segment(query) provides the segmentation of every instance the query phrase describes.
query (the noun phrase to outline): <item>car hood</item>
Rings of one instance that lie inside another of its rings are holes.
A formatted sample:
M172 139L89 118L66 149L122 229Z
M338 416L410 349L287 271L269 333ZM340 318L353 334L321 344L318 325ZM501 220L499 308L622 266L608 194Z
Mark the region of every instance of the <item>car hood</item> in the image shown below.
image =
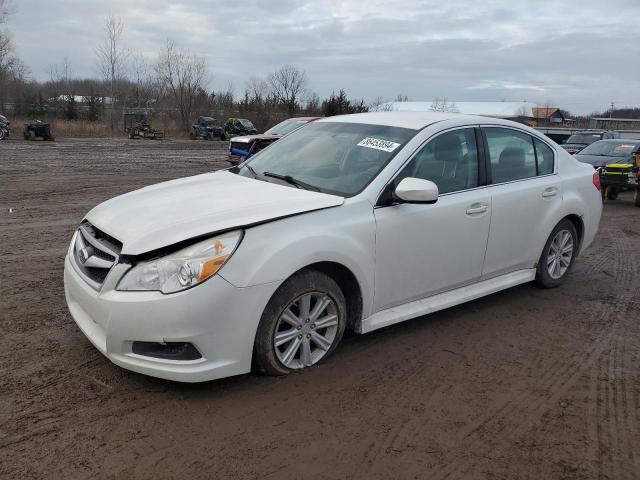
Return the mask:
M231 137L230 142L246 143L250 143L255 140L276 140L281 138L281 135L259 134L249 135Z
M586 155L578 153L574 155L575 159L581 162L590 164L596 167L601 167L613 163L628 163L628 157L622 157L590 155Z
M229 229L245 227L297 214L341 205L344 201L343 197L310 191L248 178L225 171L220 171L166 182L143 188L111 199L97 206L87 214L86 219L96 227L123 243L122 254L137 255L193 238Z

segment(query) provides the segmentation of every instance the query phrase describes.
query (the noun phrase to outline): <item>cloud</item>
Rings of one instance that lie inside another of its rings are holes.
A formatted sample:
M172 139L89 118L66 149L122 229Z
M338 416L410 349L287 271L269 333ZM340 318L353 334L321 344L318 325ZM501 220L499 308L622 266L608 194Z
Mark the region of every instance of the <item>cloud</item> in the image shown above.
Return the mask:
M512 2L505 0L460 0L455 2L403 0L387 1L299 0L237 0L233 2L154 0L152 8L127 0L74 0L20 0L18 11L7 26L13 31L18 51L37 79L47 78L47 66L68 57L75 75L96 76L94 49L101 40L103 18L112 12L126 21L126 40L131 49L145 54L150 60L168 37L181 47L206 58L213 77L212 88L222 88L230 81L239 94L250 75L264 75L287 63L306 69L312 89L322 96L343 87L350 95L370 99L380 96L391 98L401 92L418 101L444 96L456 100L524 100L554 103L579 113L604 108L613 100L619 105L635 103L640 96L639 76L640 32L636 27L640 4L635 0L565 2L547 0Z

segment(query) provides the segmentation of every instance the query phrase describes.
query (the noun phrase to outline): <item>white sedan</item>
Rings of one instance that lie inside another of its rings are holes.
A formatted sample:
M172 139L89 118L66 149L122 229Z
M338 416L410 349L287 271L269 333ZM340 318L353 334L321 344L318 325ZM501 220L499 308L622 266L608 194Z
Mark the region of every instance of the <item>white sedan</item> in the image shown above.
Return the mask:
M197 382L245 373L253 369L278 376L319 363L337 347L346 328L364 333L531 281L544 288L556 287L565 280L577 255L595 239L602 207L598 174L531 128L509 121L444 113L382 112L324 118L304 126L233 169L158 184L111 199L90 210L74 235L65 262L65 294L71 314L88 339L114 363L137 372L178 381Z

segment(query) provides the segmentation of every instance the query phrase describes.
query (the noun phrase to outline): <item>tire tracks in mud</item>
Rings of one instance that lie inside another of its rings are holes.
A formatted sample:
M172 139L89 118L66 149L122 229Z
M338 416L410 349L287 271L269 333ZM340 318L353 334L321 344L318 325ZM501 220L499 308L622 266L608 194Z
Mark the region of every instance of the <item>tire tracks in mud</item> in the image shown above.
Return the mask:
M460 450L474 452L429 473L432 479L446 479L463 477L471 472L481 461L496 457L496 453L505 448L494 440L507 438L514 442L527 428L534 424L576 384L585 371L597 362L619 338L618 331L619 316L626 312L631 297L629 289L615 296L608 308L592 311L590 325L586 333L596 337L589 348L577 350L568 356L562 356L560 352L539 380L532 383L527 381L518 385L524 395L515 400L511 398L461 431L459 444ZM395 426L378 442L373 443L361 466L370 472L375 469L377 460L394 449L399 450L408 443L413 441L425 425L410 417ZM616 257L615 282L632 282L633 258L624 254L626 237L622 234L610 239L613 244L613 251L596 252L581 275L587 276L610 264L612 258ZM426 399L425 411L433 411L447 401L436 388ZM402 385L410 385L423 369L417 365L403 380ZM414 402L409 394L405 399L396 399L398 407L407 408ZM622 416L629 417L629 410L622 404ZM630 439L625 437L624 441L627 452L631 446ZM533 397L527 391L544 392ZM404 358L404 362L415 360ZM520 420L512 422L515 417Z
M586 370L596 364L599 358L608 351L619 337L618 333L620 314L625 313L632 296L632 289L626 289L617 295L611 309L605 310L592 325L601 332L588 349L576 351L568 357L558 357L543 379L531 387L537 389L541 389L552 393L539 401L526 396L518 401L508 401L464 435L461 444L467 443L467 450L471 446L485 457L495 459L498 452L504 449L504 440L500 445L483 438L482 430L491 430L491 426L499 426L493 429L493 437L515 441L529 427L534 424L575 385ZM614 240L616 256L616 282L628 285L632 282L633 258L624 254L626 238L622 232ZM430 476L435 480L465 477L478 463L478 455L464 457L462 462L452 463ZM606 433L617 443L617 432L612 428ZM516 416L523 417L520 421L512 422Z

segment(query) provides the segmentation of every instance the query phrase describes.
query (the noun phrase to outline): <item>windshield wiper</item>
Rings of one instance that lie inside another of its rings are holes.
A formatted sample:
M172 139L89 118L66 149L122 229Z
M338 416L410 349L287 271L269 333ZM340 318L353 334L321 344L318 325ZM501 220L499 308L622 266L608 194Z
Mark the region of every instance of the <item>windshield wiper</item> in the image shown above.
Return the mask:
M266 177L270 177L279 179L284 181L299 188L303 188L307 190L320 191L318 187L311 185L299 180L295 179L289 175L282 175L270 172L263 172L262 175Z

